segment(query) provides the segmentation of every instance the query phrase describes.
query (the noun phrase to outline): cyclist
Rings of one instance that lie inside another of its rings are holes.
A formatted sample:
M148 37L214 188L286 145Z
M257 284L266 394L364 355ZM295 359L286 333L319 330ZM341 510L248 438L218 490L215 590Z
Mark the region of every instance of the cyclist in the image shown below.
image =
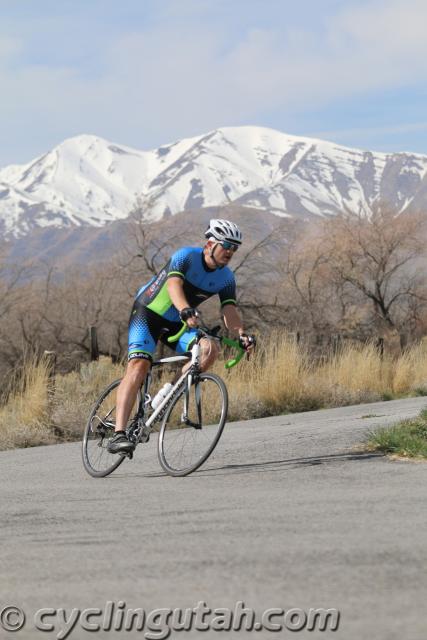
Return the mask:
M188 328L173 348L180 354L188 352L197 333L198 322L196 309L200 303L218 293L226 328L239 335L240 344L249 353L254 347L255 339L244 332L242 320L236 306L235 280L234 275L227 265L242 242L241 230L231 221L220 219L211 219L205 234L206 241L203 247L185 247L175 252L162 270L137 292L129 323L128 365L117 392L116 421L115 433L108 446L110 453L125 453L133 451L135 445L128 440L125 430L131 409L135 402L138 392L150 368L157 341L165 341L168 335L175 335L180 329L184 320ZM218 348L212 340L202 338L201 368L203 372L212 365L218 354Z

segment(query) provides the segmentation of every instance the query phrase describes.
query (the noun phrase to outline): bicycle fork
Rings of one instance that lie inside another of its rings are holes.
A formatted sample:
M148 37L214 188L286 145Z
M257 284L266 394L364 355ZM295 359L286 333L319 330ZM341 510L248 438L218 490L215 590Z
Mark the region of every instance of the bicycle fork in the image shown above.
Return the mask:
M184 410L181 417L181 422L196 429L201 429L202 427L201 393L201 389L199 381L198 382L197 377L193 378L193 374L189 372L187 379L187 383L185 391L184 404ZM196 423L190 420L189 416L190 396L192 386L194 386L195 403L197 412L197 416L198 422Z

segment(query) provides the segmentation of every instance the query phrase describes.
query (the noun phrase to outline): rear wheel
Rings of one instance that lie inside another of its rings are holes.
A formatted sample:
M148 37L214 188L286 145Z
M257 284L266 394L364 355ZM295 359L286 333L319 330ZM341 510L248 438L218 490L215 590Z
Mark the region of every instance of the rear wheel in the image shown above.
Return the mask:
M167 473L174 476L184 476L198 469L212 453L220 438L226 421L228 408L228 396L225 384L217 375L208 373L201 373L187 392L186 386L177 393L166 410L158 440L158 451L160 464ZM184 411L186 393L188 394L187 420L185 420Z
M103 477L108 475L113 471L122 463L126 456L117 454L111 454L107 449L109 441L114 434L116 422L116 403L117 389L121 381L120 379L110 384L102 393L96 402L90 414L84 433L82 447L82 452L83 464L87 472L94 477ZM137 405L136 404L131 413L131 420L135 413ZM138 396L138 402L141 395L139 391Z

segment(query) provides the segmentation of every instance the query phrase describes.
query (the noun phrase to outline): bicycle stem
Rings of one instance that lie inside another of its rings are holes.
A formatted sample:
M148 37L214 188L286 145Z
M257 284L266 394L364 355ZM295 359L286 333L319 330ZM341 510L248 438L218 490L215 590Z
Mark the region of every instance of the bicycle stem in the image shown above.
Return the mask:
M233 358L227 361L224 365L226 369L230 369L234 366L241 360L245 353L245 350L243 349L238 341L223 336L219 338L220 342L237 350L237 355ZM166 341L171 344L178 341L179 339L184 333L188 328L187 322L183 322L181 329L173 336L168 337Z

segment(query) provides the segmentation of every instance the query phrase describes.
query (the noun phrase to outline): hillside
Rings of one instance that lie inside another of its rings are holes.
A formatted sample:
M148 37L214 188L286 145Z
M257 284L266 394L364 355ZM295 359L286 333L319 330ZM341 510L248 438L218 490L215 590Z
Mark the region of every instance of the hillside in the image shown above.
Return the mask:
M13 165L0 170L0 234L8 239L23 237L37 229L75 229L81 227L101 228L127 218L137 202L143 207L145 220L150 223L184 211L198 212L209 207L232 205L271 213L277 216L305 219L315 216L332 215L344 211L369 213L374 202L380 200L388 203L399 212L423 208L427 203L427 156L408 153L379 153L348 148L320 140L292 136L276 131L259 127L224 127L200 136L181 140L150 151L142 151L119 145L91 135L84 135L69 139L27 165Z

